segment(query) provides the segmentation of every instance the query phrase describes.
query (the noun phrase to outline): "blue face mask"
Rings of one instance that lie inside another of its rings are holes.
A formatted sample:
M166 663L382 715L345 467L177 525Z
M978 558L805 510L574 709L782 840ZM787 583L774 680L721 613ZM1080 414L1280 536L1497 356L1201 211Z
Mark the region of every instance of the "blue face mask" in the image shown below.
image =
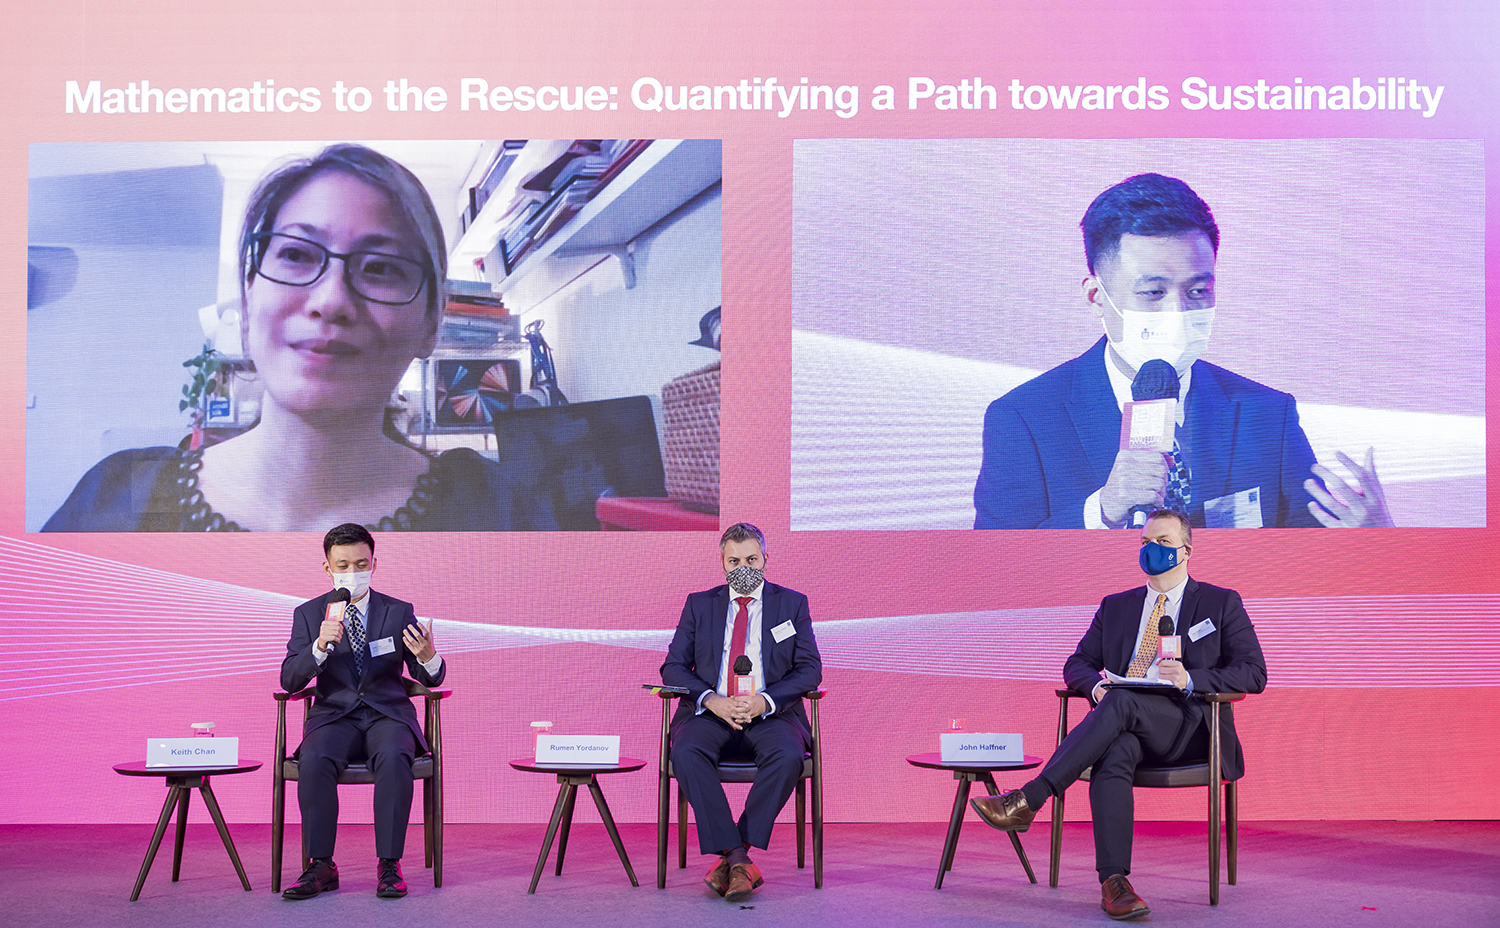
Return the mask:
M1157 576L1170 570L1178 565L1178 548L1165 546L1154 542L1148 542L1140 548L1139 561L1141 568L1147 575Z

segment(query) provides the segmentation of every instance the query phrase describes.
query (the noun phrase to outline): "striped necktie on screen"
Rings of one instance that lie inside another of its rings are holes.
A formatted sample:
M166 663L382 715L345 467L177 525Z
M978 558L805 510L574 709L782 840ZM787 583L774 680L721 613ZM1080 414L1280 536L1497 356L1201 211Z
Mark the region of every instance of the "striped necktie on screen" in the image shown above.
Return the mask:
M1174 439L1174 447L1172 451L1164 500L1164 507L1179 513L1186 514L1191 503L1190 472L1180 445Z
M1154 608L1146 624L1146 628L1141 640L1138 652L1132 662L1126 675L1129 678L1142 678L1157 656L1159 641L1159 623L1164 613L1167 599L1166 594L1162 593L1158 595Z
M345 614L346 624L350 633L350 643L353 650L356 672L359 677L363 676L366 637L358 609L351 603L347 606Z

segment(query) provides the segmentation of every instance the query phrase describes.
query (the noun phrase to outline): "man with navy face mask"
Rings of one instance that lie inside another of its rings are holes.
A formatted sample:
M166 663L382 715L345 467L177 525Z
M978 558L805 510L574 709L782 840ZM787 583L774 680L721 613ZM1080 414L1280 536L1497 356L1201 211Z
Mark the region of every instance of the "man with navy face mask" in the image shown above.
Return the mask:
M974 489L975 528L1137 528L1139 516L1156 507L1177 509L1195 525L1211 527L1370 527L1393 525L1376 472L1372 448L1360 463L1339 451L1338 458L1354 479L1348 482L1316 461L1292 396L1199 359L1209 345L1219 308L1216 273L1220 230L1208 205L1183 181L1158 174L1139 174L1113 186L1097 196L1081 220L1088 274L1082 281L1082 298L1104 331L1090 350L1019 386L991 404L985 416L982 466ZM1122 410L1132 399L1177 399L1170 451L1121 447Z
M1150 514L1140 538L1139 564L1147 575L1146 586L1105 597L1083 638L1063 669L1069 687L1089 695L1096 705L1065 738L1035 779L1005 795L973 799L972 805L989 824L1001 830L1025 831L1047 798L1060 794L1088 768L1093 767L1089 790L1103 909L1113 919L1130 919L1150 911L1126 878L1131 868L1134 772L1139 763L1198 763L1208 757L1210 708L1198 694L1210 692L1260 693L1266 685L1266 666L1256 634L1237 592L1196 581L1188 576L1192 529L1181 513L1160 509ZM1221 714L1222 771L1227 781L1243 775L1243 756L1235 734L1231 707L1225 704ZM1109 675L1171 685L1162 693L1105 688ZM1176 633L1181 639L1181 660L1159 657L1159 635Z

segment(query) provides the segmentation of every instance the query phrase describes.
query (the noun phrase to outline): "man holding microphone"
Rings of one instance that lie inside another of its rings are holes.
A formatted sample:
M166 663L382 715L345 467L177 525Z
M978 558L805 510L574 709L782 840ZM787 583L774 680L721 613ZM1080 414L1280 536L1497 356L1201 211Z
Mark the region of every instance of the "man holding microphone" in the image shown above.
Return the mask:
M337 780L351 761L364 757L374 778L374 821L379 868L377 896L396 899L408 893L400 868L413 794L412 759L429 748L402 682L403 663L416 681L431 687L441 685L446 673L445 661L435 651L429 632L416 621L412 605L369 589L376 563L373 536L362 526L348 522L329 531L324 538L325 568L335 590L297 606L280 682L287 692L297 692L316 677L316 695L298 751L299 769L298 794L306 852L312 864L282 895L289 900L306 899L339 887L339 874L333 859L338 811Z
M1192 548L1190 524L1182 514L1167 509L1151 512L1141 533L1139 562L1148 579L1146 586L1105 597L1082 640L1063 668L1065 680L1072 689L1089 694L1095 706L1065 738L1035 779L1001 796L975 798L971 803L985 821L999 830L1026 831L1046 799L1060 794L1091 766L1090 799L1103 910L1113 919L1131 919L1150 911L1128 882L1133 834L1133 778L1140 763L1196 763L1208 758L1210 710L1199 694L1211 692L1261 693L1266 683L1266 666L1256 634L1237 592L1193 580L1187 573ZM1232 708L1225 704L1221 716L1222 771L1227 781L1243 775L1243 757L1234 729ZM1167 684L1161 692L1108 688L1108 680L1120 678ZM1168 658L1159 653L1164 636L1175 637L1180 658Z

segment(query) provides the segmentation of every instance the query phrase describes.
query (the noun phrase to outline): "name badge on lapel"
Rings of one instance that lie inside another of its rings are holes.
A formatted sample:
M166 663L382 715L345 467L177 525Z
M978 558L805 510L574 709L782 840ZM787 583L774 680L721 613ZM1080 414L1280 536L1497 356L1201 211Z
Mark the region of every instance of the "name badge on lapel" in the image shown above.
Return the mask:
M1188 634L1191 641L1196 642L1217 630L1211 618L1207 618L1190 628Z
M382 639L369 642L369 652L372 657L376 657L391 653L395 651L395 647L393 637L387 637Z
M776 643L779 643L791 637L795 634L795 629L792 621L788 620L772 628L771 632Z

